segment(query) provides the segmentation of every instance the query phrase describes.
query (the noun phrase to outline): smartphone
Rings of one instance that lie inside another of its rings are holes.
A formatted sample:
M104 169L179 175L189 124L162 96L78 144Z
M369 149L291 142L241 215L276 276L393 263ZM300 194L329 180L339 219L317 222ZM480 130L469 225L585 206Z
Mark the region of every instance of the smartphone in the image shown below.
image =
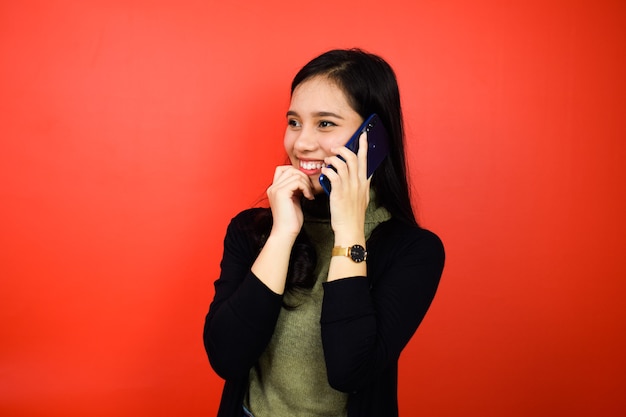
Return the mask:
M367 132L367 141L368 145L367 160L367 178L371 177L373 173L387 156L389 149L389 143L388 134L383 124L377 114L373 114L368 117L347 142L345 146L356 154L359 148L359 137L363 132ZM319 181L326 194L330 195L331 189L331 182L324 174L320 174ZM334 169L330 164L328 167Z

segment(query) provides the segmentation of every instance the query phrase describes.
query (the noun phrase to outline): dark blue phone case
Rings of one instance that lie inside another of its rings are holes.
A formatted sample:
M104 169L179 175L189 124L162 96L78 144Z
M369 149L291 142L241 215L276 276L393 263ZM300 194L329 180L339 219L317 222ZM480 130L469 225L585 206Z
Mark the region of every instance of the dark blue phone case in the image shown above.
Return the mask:
M352 136L345 146L356 154L359 148L359 137L363 132L367 132L368 151L367 154L367 177L369 178L382 162L387 155L389 150L389 143L388 134L383 124L377 114L373 114L368 117ZM319 178L320 185L329 196L332 188L330 180L322 173ZM330 164L328 167L334 169Z

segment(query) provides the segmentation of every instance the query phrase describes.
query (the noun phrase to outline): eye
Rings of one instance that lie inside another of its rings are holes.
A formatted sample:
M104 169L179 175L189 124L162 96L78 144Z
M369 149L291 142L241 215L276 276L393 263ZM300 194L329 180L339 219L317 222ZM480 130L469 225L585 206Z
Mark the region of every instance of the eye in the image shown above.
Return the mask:
M297 128L301 126L299 122L300 121L298 121L294 119L288 119L287 123L289 124L287 125L293 128Z
M319 127L322 128L327 128L332 127L337 125L331 121L323 120L319 122Z

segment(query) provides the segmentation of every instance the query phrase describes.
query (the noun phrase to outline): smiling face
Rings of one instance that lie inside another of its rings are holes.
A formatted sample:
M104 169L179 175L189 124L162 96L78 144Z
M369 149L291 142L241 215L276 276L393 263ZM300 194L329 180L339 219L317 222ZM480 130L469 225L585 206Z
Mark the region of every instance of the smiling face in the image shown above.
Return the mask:
M351 107L343 91L332 81L325 77L318 76L305 81L298 85L293 92L289 109L287 113L287 126L284 138L284 146L293 166L306 174L311 180L314 192L318 193L323 192L318 180L325 157L335 155L331 152L332 148L344 145L354 133L363 121L362 117Z

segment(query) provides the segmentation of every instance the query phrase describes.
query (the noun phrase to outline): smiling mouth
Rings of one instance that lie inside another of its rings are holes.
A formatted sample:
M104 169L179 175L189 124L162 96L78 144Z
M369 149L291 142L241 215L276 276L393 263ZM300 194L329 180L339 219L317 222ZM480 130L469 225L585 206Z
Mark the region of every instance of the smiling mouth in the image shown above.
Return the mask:
M318 170L325 166L323 162L307 161L300 161L299 164L302 169L310 171L313 170Z

